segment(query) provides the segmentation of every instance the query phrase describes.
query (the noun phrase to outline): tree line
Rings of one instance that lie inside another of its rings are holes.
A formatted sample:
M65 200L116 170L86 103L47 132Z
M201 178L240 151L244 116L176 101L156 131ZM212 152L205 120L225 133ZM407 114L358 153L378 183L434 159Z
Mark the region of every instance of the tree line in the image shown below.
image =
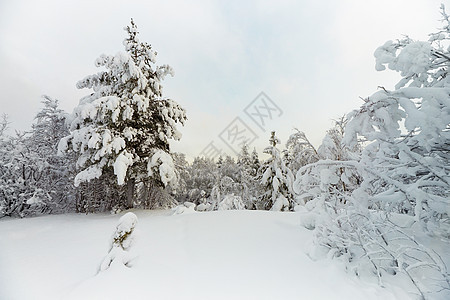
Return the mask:
M243 145L237 158L221 157L216 161L199 156L189 164L182 153L171 153L168 141L182 138L177 126L187 121L185 110L175 101L163 97L161 83L166 75L173 74L169 65L156 66L156 53L149 44L139 41L137 28L133 21L126 28L125 51L114 55L102 55L96 61L97 66L107 69L78 81L77 87L92 89L70 115L59 109L57 100L44 96L44 107L37 115L31 131L10 136L5 134L8 124L5 116L0 124L0 216L25 216L49 213L114 211L132 208L169 208L185 202L193 202L197 211L229 209L249 209L304 212L307 217L304 226L314 231L316 243L344 261L357 273L370 270L382 284L384 274L401 274L411 281L420 297L425 298L432 289L421 276L424 272L434 278L434 286L443 293L450 291L448 271L440 256L421 245L395 221L398 215L407 216L426 233L436 238L448 240L450 236L450 79L448 72L450 61L450 21L442 5L441 12L444 26L426 41L415 41L408 37L387 42L375 51L376 69L382 72L386 67L399 73L402 78L392 91L381 87L372 95L364 99L361 106L335 122L317 149L309 141L304 133L298 129L291 135L282 150L276 133L272 132L264 152L269 158L261 161L256 150Z

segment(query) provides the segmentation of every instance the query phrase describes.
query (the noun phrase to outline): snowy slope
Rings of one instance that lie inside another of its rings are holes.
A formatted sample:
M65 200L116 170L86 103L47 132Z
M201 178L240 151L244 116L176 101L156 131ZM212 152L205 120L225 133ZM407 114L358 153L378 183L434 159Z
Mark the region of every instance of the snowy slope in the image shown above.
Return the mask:
M361 281L347 274L336 261L322 260L314 263L307 254L312 238L311 233L300 225L300 214L259 211L227 211L185 214L173 216L171 211L136 211L138 218L136 243L133 250L139 255L131 268L118 265L96 275L100 263L107 253L110 238L121 215L65 215L16 220L0 220L0 299L319 299L408 299L408 295L396 288L384 289Z

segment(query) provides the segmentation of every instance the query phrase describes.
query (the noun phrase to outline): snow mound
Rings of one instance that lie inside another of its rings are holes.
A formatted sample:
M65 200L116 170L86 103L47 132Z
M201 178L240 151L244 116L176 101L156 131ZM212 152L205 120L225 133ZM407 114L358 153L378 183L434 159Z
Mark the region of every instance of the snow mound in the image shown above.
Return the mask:
M232 194L228 195L226 195L222 201L218 204L218 210L240 210L245 209L245 205L242 200L242 198L238 196L235 196Z
M176 215L188 213L195 213L195 209L196 205L194 203L190 202L184 202L183 204L178 206L173 209L173 215Z

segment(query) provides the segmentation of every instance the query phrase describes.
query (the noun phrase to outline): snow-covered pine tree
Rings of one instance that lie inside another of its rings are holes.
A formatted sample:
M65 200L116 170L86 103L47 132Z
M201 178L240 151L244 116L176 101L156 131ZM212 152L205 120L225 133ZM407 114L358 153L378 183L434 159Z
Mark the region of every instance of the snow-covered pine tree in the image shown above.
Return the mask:
M167 65L157 66L155 62L156 53L149 44L139 41L137 27L132 19L131 25L125 28L128 35L124 42L125 50L114 55L101 55L95 62L96 66L107 69L77 82L78 89L86 88L93 89L93 93L81 99L79 104L74 110L70 127L70 135L62 139L59 146L60 151L74 151L78 154L77 166L80 170L75 178L75 185L100 177L105 169L112 168L119 185L127 183L127 207L133 206L134 188L136 181L150 179L155 181L157 185L162 186L174 183L176 179L169 147L169 139L179 140L182 136L176 127L177 122L183 124L186 119L185 110L174 101L162 97L162 87L161 82L167 74L173 74L172 68Z
M270 158L264 163L263 168L264 170L261 181L265 191L262 197L262 201L265 209L280 211L292 210L294 206L294 193L292 189L294 178L293 174L286 166L282 158L280 150L275 146L281 142L276 136L274 131L273 131L269 140L270 146L264 149L264 153L269 154Z

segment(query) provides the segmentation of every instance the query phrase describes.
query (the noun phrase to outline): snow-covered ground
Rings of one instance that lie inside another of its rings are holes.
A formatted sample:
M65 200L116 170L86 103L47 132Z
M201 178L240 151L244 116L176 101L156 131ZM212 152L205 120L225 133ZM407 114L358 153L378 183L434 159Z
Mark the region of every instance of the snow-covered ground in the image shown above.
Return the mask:
M26 219L0 220L0 299L235 299L409 299L408 294L393 286L382 288L349 275L337 261L323 260L313 261L308 255L312 240L311 232L301 226L301 214L260 211L225 211L172 215L173 211L134 211L138 217L136 242L133 248L138 257L132 263L132 268L117 265L97 274L99 266L109 249L110 239L121 215L65 215L49 216Z

